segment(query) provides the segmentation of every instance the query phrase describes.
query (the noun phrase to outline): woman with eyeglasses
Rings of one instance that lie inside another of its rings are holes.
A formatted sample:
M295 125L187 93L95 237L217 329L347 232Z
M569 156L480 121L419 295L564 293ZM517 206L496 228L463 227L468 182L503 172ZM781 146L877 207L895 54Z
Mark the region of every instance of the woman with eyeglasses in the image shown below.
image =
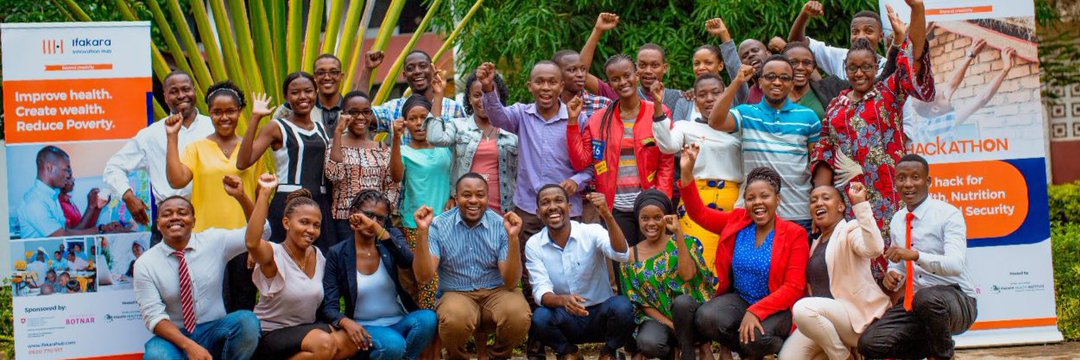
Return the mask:
M490 122L482 104L482 87L474 72L467 77L465 85L467 98L464 111L472 117L431 119L425 125L428 140L435 146L453 147L455 160L452 167L452 179L458 179L466 173L473 172L480 174L486 178L488 186L489 208L501 215L514 209L513 197L516 184L518 157L518 137L513 133L501 130ZM508 90L501 76L495 75L494 82L500 100L505 107L505 99L509 97ZM445 84L441 74L437 74L431 84L433 90L438 94L442 94Z
M246 105L246 99L241 89L228 80L214 84L207 89L205 100L208 106L215 132L205 138L192 142L180 153L178 140L182 119L178 116L171 116L165 120L167 137L166 162L167 179L174 189L181 189L193 183L191 201L200 216L196 218L193 230L197 232L211 228L232 229L244 227L247 223L247 218L240 204L226 193L226 188L222 186L225 177L229 175L239 176L244 191L248 197L254 198L258 176L264 171L261 163L240 171L236 165L241 138L235 131L242 111Z
M347 209L349 230L354 230L353 241L344 241L332 247L327 258L323 283L324 297L319 313L320 320L330 323L334 328L343 330L361 349L370 351L369 357L373 359L416 359L434 338L437 327L437 317L433 310L421 309L405 290L399 277L399 270L410 270L414 258L403 233L389 224L391 202L380 190L365 189L358 192Z
M399 213L404 215L402 219L403 231L408 241L410 249L414 249L416 245L416 233L417 225L413 216L408 216L423 206L428 206L440 213L450 207L451 181L450 174L453 157L450 148L436 147L429 142L424 125L431 116L437 119L441 116L441 109L437 108L432 113L432 102L423 96L414 94L404 101L401 112L406 118L396 120L393 125L392 150L400 152L401 156L392 158L392 169L403 169L402 199ZM416 299L420 307L426 309L434 309L438 277L425 284L417 284ZM411 137L407 144L402 144L402 138L407 128ZM436 93L435 101L441 101L441 94Z
M361 91L351 91L344 96L342 103L342 111L334 131L330 150L325 157L325 175L327 180L333 183L332 214L335 229L340 242L346 242L353 237L354 232L349 223L350 204L362 190L376 190L385 194L391 204L395 204L398 196L398 184L402 180L403 170L399 168L395 170L392 165L401 163L390 161L392 157L401 157L400 151L394 151L388 146L372 139L371 132L377 127L377 121L373 112L369 95Z
M193 231L203 231L210 228L233 229L244 227L247 223L247 211L227 191L242 191L250 198L254 198L258 176L265 170L261 162L242 170L237 167L241 137L235 132L243 109L246 105L246 99L242 90L230 81L215 83L207 89L205 99L215 131L207 137L193 142L185 147L181 155L179 148L179 134L181 130L182 118L177 114L166 119L167 146L166 155L166 175L171 187L179 190L192 183L191 204L200 215L195 219ZM227 294L225 298L227 310L253 309L256 304L256 289L251 280L252 271L246 267L246 253L232 258L226 268Z
M844 91L828 105L822 124L820 141L810 156L815 186L830 185L840 186L856 180L867 185L867 198L880 229L887 229L893 214L901 203L901 197L894 187L895 166L905 154L905 136L903 126L903 107L909 96L929 103L935 96L935 86L930 64L924 9L921 1L911 0L911 21L908 31L908 39L901 46L895 62L895 71L880 80L875 78L878 56L871 44L863 39L856 40L847 55L845 68L851 88ZM888 262L882 257L878 257L871 269L880 283ZM853 206L847 204L847 218L853 218ZM886 232L884 238L886 249L892 242Z

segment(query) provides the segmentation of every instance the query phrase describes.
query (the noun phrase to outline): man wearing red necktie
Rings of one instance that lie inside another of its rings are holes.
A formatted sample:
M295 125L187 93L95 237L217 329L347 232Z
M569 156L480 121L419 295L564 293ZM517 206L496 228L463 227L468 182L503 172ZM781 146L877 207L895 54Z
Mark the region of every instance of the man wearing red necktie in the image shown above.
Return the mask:
M896 166L895 185L906 206L895 213L889 227L894 243L884 254L892 262L884 280L885 286L895 291L902 291L902 299L863 332L859 342L859 351L868 358L913 358L950 359L955 351L952 336L969 330L977 316L975 293L967 274L966 257L966 225L961 212L955 207L943 201L928 197L928 191L931 181L928 163L920 155L910 154L903 157Z
M153 246L137 259L134 266L134 291L145 325L155 335L145 345L144 359L250 359L258 345L260 334L260 321L253 312L244 309L227 314L222 297L224 265L232 258L245 252L245 228L228 230L210 229L196 233L192 232L195 217L193 205L185 197L173 196L161 202L158 208L156 224L163 237L162 242ZM264 225L264 237L269 237L269 222ZM243 208L250 215L250 205Z

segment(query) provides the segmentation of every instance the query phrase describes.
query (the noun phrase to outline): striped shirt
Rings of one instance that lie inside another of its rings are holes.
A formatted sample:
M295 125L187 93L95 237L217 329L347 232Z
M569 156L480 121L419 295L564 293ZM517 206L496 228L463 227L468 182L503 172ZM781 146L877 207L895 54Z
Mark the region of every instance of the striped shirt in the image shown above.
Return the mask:
M818 142L822 127L821 122L814 111L804 106L793 103L789 100L778 110L769 105L765 99L756 104L742 104L730 110L742 132L744 169L748 173L753 169L759 167L770 167L782 176L781 191L782 200L778 212L780 216L789 220L810 220L809 207L809 194L812 188L809 166L809 145Z
M619 161L616 192L614 198L614 208L621 211L630 212L634 211L634 204L638 195L642 189L634 148L633 128L636 118L623 119L624 128Z
M439 290L444 291L470 291L500 287L505 284L498 267L498 263L507 260L509 237L503 225L503 218L488 208L479 223L473 227L469 227L461 216L458 208L454 208L435 217L429 231L429 250L432 256L439 258L439 264L437 270L439 278Z

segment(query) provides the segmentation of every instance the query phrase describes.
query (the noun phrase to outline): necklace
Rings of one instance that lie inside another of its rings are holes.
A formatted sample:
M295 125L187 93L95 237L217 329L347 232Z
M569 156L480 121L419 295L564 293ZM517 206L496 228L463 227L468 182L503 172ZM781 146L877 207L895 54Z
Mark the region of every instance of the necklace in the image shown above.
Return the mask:
M491 126L491 128L487 130L484 130L482 134L482 140L486 141L487 140L491 140L495 137L492 135L498 133L498 128L494 126Z
M298 266L301 270L306 272L306 268L305 270L306 265L307 251L305 251L304 256L300 261L296 261L295 256L291 251L287 245L283 244L282 245L283 246L286 252L294 261Z

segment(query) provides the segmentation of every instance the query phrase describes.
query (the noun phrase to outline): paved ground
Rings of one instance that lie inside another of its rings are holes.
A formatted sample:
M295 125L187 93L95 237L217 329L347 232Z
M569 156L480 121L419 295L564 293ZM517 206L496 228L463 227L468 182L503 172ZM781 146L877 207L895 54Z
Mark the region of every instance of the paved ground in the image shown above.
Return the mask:
M985 359L989 360L1000 359L1044 359L1049 360L1080 359L1080 342L1071 342L1069 343L1064 343L1036 346L1027 346L1009 347L963 350L957 352L956 359Z

